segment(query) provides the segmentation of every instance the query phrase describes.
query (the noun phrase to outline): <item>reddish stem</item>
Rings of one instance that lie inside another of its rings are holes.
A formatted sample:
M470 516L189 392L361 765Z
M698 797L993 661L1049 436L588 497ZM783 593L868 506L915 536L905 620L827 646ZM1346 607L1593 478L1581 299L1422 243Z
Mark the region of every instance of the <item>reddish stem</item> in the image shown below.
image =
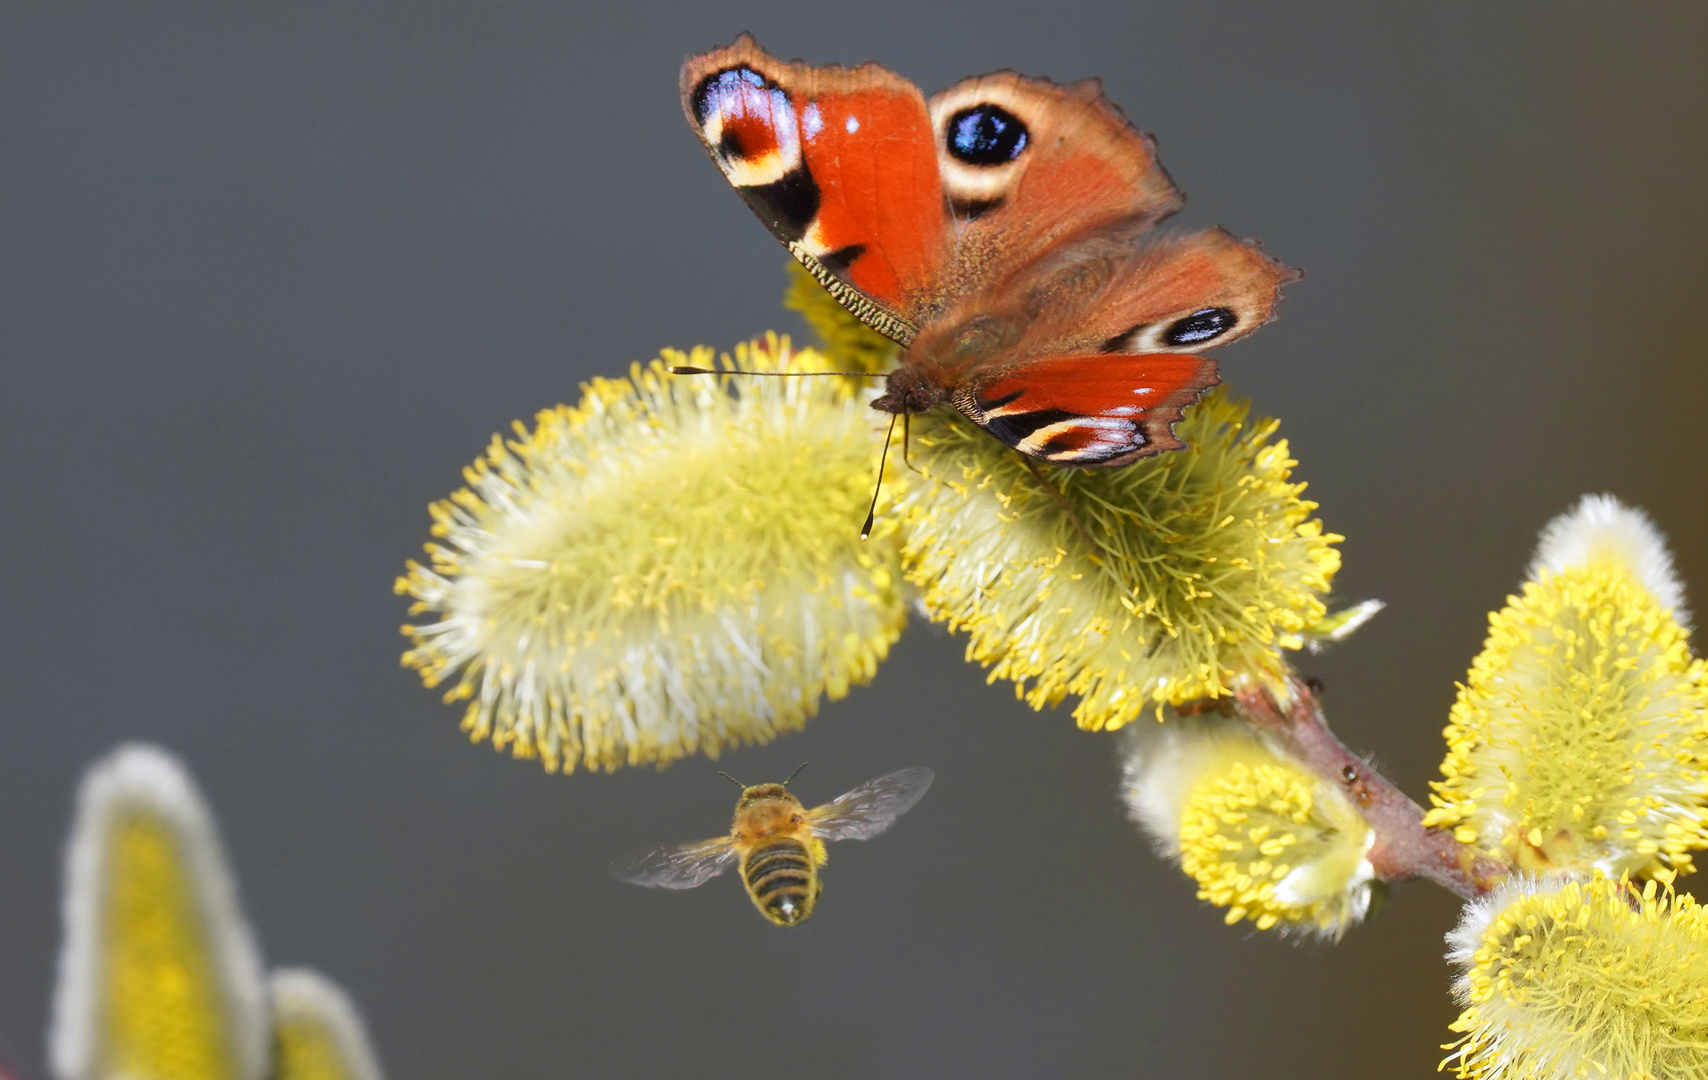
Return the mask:
M1450 832L1423 826L1423 809L1339 740L1328 727L1313 690L1294 677L1289 680L1291 700L1281 704L1267 687L1251 687L1234 694L1240 714L1313 772L1345 791L1375 831L1375 842L1368 855L1379 880L1396 881L1420 877L1432 880L1467 900L1486 894L1510 872L1507 866L1454 839Z

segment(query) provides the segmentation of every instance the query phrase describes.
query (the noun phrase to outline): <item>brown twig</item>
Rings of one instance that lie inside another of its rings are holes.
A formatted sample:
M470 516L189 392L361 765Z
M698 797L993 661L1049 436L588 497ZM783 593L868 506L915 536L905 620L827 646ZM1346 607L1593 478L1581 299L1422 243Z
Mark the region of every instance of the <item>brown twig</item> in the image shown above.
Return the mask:
M1372 827L1377 838L1368 856L1380 881L1428 878L1467 900L1486 894L1510 872L1507 866L1454 839L1450 832L1423 826L1423 809L1340 741L1328 727L1313 689L1296 678L1290 680L1291 699L1283 705L1267 688L1255 686L1235 693L1236 708L1243 718L1272 739L1305 766L1345 791Z

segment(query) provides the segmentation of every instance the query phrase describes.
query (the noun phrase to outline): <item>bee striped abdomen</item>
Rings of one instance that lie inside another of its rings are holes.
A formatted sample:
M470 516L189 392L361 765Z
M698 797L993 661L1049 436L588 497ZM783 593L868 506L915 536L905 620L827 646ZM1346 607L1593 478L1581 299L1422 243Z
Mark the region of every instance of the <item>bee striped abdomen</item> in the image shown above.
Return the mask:
M817 890L816 872L811 855L804 843L792 838L778 838L763 842L748 854L742 866L743 878L752 899L766 917L781 925L792 925L805 919L811 911Z

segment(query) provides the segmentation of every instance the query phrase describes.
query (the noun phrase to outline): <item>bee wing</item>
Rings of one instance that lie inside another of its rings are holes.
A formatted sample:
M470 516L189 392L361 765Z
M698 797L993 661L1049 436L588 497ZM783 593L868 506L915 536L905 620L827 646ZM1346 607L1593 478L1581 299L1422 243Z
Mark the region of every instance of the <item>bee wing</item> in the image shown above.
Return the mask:
M913 807L924 795L934 779L934 771L924 767L908 767L861 784L833 801L813 809L807 816L808 823L818 837L825 840L868 839L882 833L902 814Z
M702 841L664 846L632 854L613 863L609 873L617 879L648 887L683 889L696 887L729 869L736 860L736 852L731 838L726 836Z

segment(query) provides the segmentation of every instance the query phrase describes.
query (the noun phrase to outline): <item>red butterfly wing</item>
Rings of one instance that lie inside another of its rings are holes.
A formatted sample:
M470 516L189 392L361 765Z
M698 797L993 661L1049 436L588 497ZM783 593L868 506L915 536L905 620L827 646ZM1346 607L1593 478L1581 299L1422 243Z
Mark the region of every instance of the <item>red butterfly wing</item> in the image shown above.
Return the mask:
M1255 243L1240 240L1217 228L1140 243L1127 258L1111 264L1104 288L1076 310L1054 308L1046 300L1029 298L1040 310L1031 334L1039 347L1059 352L1079 352L1088 345L1105 352L1140 353L1170 351L1195 352L1237 341L1275 317L1282 286L1298 278L1298 272L1266 257Z
M731 46L689 59L682 70L682 99L688 118L729 181L798 259L858 318L910 348L901 362L912 383L933 386L996 438L1030 456L1062 465L1118 465L1182 445L1171 430L1183 410L1216 382L1216 361L1191 353L1241 337L1273 316L1279 288L1297 274L1218 229L1147 243L1142 234L1180 206L1180 196L1157 162L1151 139L1131 127L1093 81L1063 86L1006 72L963 81L927 102L913 83L872 63L855 69L783 63L743 35Z
M744 34L731 46L689 59L682 70L682 100L689 119L724 175L791 252L854 313L875 328L906 345L933 306L945 255L947 217L930 119L922 93L911 82L871 63L856 69L788 64L771 57Z
M1027 455L1059 465L1088 466L1118 466L1166 450L1183 448L1172 429L1184 409L1218 382L1215 359L1169 352L1137 355L1101 354L1055 357L957 388L952 404L1002 442Z

